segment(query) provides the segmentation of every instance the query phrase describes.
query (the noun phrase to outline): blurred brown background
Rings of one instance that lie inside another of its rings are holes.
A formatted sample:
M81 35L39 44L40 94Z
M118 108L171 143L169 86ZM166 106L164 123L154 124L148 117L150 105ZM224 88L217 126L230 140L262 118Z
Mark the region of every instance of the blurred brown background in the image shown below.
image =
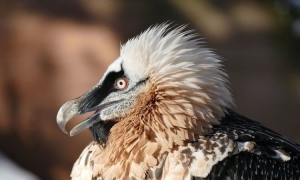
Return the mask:
M87 131L71 138L60 131L56 123L56 114L60 106L65 102L82 94L98 82L108 65L119 56L119 45L152 25L168 21L178 25L189 24L188 29L195 29L205 38L207 45L224 58L225 67L230 76L232 92L236 102L238 112L260 122L300 143L300 119L299 115L300 107L300 4L298 0L258 0L254 1L246 0L236 1L208 0L130 1L104 0L9 0L0 0L0 151L20 166L36 175L39 179L52 180L68 179L73 164L83 149L92 139L91 133ZM71 121L68 125L69 129L84 118L80 117L77 121ZM0 169L0 179L5 179L2 173Z

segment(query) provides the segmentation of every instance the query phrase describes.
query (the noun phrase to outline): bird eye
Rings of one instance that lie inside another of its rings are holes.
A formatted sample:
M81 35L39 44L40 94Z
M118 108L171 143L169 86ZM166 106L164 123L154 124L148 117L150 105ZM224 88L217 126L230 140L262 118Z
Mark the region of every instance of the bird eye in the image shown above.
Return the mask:
M128 84L128 80L125 78L118 78L115 82L115 87L118 89L122 90L126 88Z

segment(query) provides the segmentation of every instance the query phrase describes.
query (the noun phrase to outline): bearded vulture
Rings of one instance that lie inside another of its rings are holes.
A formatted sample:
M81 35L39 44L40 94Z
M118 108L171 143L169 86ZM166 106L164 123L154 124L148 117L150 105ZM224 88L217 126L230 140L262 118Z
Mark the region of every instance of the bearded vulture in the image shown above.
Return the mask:
M85 148L73 167L71 174L72 180L115 180L126 179L139 180L143 179L160 180L233 180L300 179L300 145L256 122L236 113L230 108L235 104L228 87L228 75L223 70L222 62L220 57L207 48L203 47L203 43L193 31L184 31L185 26L174 28L167 24L161 24L150 28L128 42L121 47L120 56L110 65L97 85L81 96L65 103L60 109L57 115L57 122L61 130L67 133L64 126L72 117L94 111L94 114L71 130L70 135L73 136L88 128L91 130L94 140Z

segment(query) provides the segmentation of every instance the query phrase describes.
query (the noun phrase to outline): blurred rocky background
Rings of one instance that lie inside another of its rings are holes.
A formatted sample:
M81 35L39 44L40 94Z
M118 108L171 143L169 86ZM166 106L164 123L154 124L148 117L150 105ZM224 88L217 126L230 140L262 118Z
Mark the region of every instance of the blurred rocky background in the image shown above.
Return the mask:
M20 175L26 179L64 180L68 179L73 164L83 149L92 139L89 130L71 138L60 131L56 123L56 114L60 106L65 102L82 94L98 82L108 65L119 56L119 45L154 24L165 22L171 22L179 25L188 23L188 29L196 29L205 39L207 45L224 58L225 67L230 76L232 92L237 106L235 110L244 115L261 122L299 143L300 139L300 119L299 115L300 107L300 0L244 0L238 1L208 0L128 1L106 0L0 0L0 149L1 153L0 160L0 169L0 180L15 179L23 180L17 175L26 170L36 175L34 176ZM85 117L80 117L75 121L71 121L68 125L69 129ZM16 169L15 173L7 169ZM8 158L16 164L9 162Z

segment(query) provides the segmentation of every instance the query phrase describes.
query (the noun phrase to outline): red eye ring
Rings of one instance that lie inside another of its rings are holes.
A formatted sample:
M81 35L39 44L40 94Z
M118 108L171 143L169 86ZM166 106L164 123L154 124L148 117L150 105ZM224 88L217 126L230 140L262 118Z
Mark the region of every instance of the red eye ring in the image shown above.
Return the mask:
M115 87L118 89L122 90L126 88L127 88L128 84L128 80L125 78L118 78L115 82Z

